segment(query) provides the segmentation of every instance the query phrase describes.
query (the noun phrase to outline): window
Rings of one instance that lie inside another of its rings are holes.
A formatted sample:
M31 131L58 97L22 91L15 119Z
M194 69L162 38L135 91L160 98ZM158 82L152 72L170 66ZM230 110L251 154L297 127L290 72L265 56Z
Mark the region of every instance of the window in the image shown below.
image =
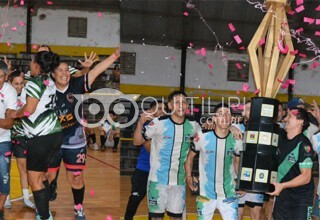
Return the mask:
M249 81L249 63L244 61L232 60L228 60L228 66L227 81L247 82Z
M86 38L87 36L87 18L77 17L69 17L68 20L68 37Z
M121 74L135 75L136 56L136 53L128 52L121 52L120 60L121 66L120 70Z

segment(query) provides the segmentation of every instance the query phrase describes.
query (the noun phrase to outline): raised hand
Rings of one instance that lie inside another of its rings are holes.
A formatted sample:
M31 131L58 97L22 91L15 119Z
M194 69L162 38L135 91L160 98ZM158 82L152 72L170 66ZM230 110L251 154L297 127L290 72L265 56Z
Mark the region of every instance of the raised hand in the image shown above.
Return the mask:
M84 61L78 60L79 63L85 68L90 68L93 64L95 62L99 60L100 59L96 58L96 53L92 52L91 51L89 58L88 58L86 53L84 53L84 57L85 59Z

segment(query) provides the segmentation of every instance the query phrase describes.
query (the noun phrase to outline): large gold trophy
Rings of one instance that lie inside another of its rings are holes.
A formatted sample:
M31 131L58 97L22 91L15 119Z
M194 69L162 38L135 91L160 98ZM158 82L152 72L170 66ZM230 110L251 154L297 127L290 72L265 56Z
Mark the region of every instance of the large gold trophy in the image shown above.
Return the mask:
M253 98L251 103L250 118L246 126L246 131L244 148L241 154L241 164L239 169L238 188L242 190L257 192L269 192L274 190L273 185L269 183L276 180L277 172L276 155L278 143L278 127L276 123L279 101L274 99L281 85L281 83L285 78L292 63L295 57L291 52L294 50L291 38L289 26L287 21L286 12L289 8L287 0L266 0L267 12L255 34L248 47L248 52L255 82L256 88L260 90L260 97Z

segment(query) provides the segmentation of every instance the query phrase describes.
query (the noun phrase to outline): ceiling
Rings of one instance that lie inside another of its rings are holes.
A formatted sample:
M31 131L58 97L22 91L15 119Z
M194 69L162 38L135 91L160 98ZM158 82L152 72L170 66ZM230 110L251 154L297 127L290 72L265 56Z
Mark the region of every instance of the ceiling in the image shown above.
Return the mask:
M179 48L183 42L192 42L195 46L200 47L214 48L217 43L213 34L201 19L196 10L187 8L185 0L130 0L125 1L121 0L121 42L131 43L129 42L174 46ZM190 3L196 6L203 17L212 30L216 33L220 43L224 48L224 50L240 51L239 47L248 45L265 14L262 10L255 8L255 5L249 4L247 0L189 0ZM303 27L304 31L301 35L309 38L320 47L320 37L317 37L313 34L318 30L320 26L312 25L302 22L305 16L313 18L320 18L320 12L314 10L320 3L318 0L304 0L304 4L305 10L292 16L287 14L289 25L291 29L296 29ZM306 45L293 40L295 48L305 51ZM242 44L238 45L233 38L234 35L239 35L243 42ZM231 32L227 25L232 22L237 31ZM296 9L296 1L291 1L291 9ZM249 0L252 2L259 2L263 3L263 0ZM312 57L313 52L303 51ZM186 11L189 16L183 16Z

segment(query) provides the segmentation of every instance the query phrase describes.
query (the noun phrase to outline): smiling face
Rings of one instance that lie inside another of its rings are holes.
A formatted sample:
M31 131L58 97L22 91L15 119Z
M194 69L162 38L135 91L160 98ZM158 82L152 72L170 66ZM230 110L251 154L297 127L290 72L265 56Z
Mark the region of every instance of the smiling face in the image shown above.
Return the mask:
M175 95L172 100L168 103L169 108L171 111L173 116L175 116L179 118L185 117L186 112L188 108L188 103L185 96L183 95Z
M63 89L67 87L69 83L70 79L70 74L69 67L67 63L60 63L60 65L55 69L53 73L53 77L55 78L55 82L58 89Z
M12 85L16 90L18 95L20 95L24 86L24 80L22 76L17 76L19 77L15 77L13 78L11 83Z
M296 130L294 129L300 128L302 131L303 120L299 119L297 119L298 110L294 109L292 110L288 110L288 114L284 120L285 124L285 128L287 132L291 130Z
M217 127L222 129L226 129L230 127L231 121L231 113L229 108L225 107L222 107L218 109L213 118Z

